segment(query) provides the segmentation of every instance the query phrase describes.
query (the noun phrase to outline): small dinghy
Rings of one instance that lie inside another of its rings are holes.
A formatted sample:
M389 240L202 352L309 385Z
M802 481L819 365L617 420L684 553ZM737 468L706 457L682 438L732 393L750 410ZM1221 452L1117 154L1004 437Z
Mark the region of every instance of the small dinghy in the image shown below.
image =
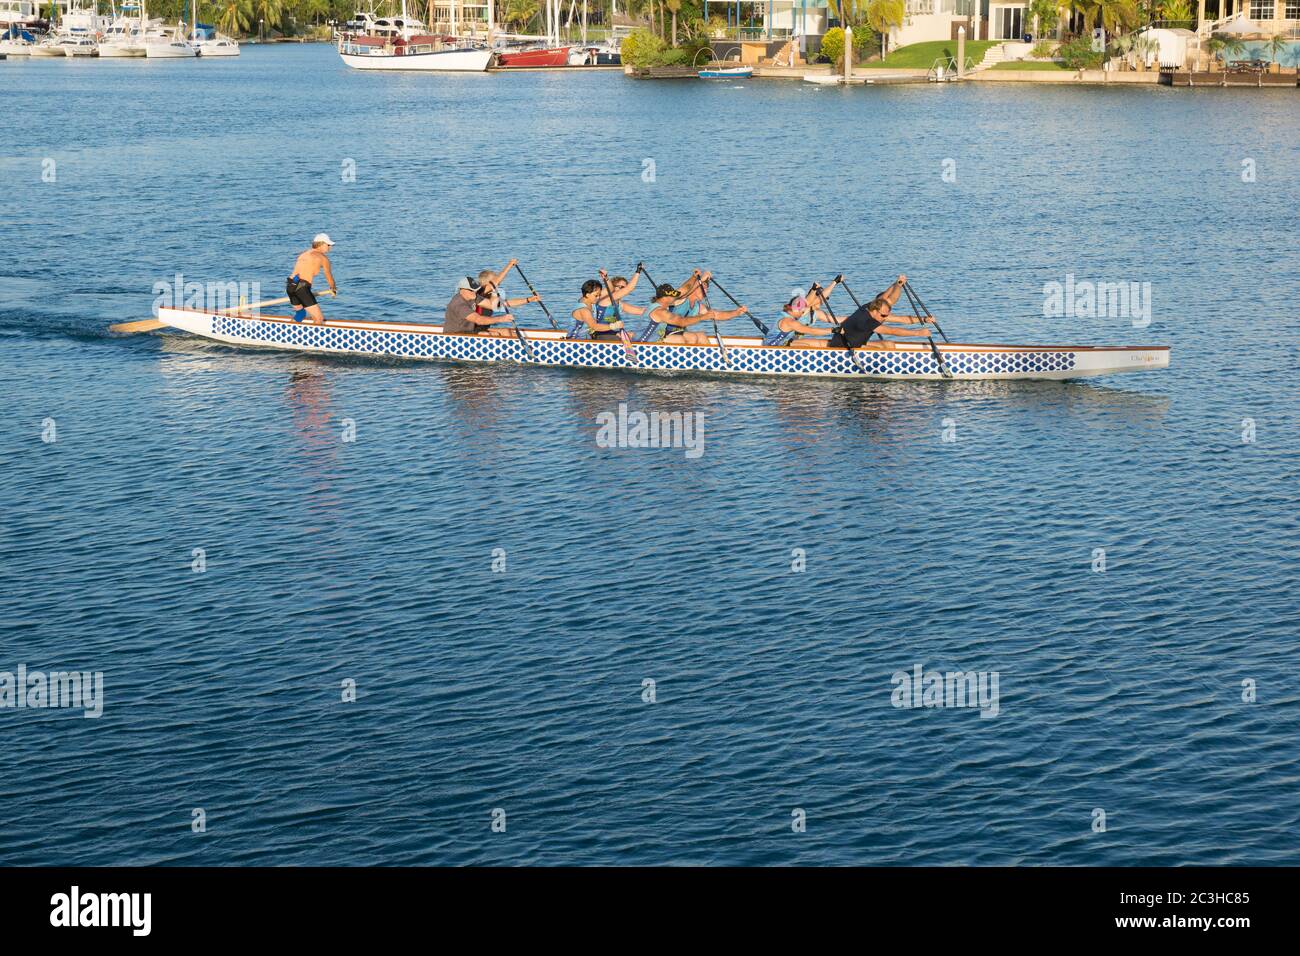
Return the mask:
M699 78L706 79L747 79L753 76L753 68L749 66L727 67L716 67L710 66L698 71Z

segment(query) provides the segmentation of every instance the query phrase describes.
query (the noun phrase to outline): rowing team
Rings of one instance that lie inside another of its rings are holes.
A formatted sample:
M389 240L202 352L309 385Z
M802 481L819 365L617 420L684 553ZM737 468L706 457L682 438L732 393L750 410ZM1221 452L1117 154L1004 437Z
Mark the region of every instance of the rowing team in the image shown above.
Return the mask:
M648 305L639 307L628 302L645 270L639 263L630 279L598 270L600 278L584 281L574 310L569 338L616 342L626 335L625 316L641 317L645 323L634 341L710 345L710 337L692 328L703 322L721 322L750 313L744 306L726 310L712 308L708 296L712 273L696 269L681 285L657 284ZM887 290L840 321L831 312L826 300L843 279L840 275L824 287L814 283L806 294L797 295L785 303L776 330L766 335L765 344L801 347L861 347L873 333L907 336L928 336L925 317L893 316L893 309L908 279L902 274ZM512 259L499 273L488 270L462 280L444 315L443 333L515 336L514 330L494 327L516 323L510 309L541 300L537 293L519 299L505 299L498 290L503 279L518 262Z
M570 315L574 321L568 337L629 342L623 316L640 316L646 322L635 341L710 345L710 337L691 328L705 321L716 323L752 313L738 302L734 310L713 310L707 294L713 274L697 269L680 285L657 284L649 305L642 307L626 302L647 270L639 263L630 279L599 270L600 279L590 279L581 286L580 299ZM893 315L893 309L908 282L903 274L883 292L841 320L836 318L827 301L844 276L838 274L826 287L813 282L808 291L786 301L776 329L766 333L764 344L810 348L858 348L873 335L929 336L924 326L932 317ZM542 299L533 289L528 297L507 299L500 293L501 282L519 262L513 258L499 271L486 270L462 280L446 308L442 332L450 334L475 334L504 337L518 335L517 330L493 327L517 322L510 310ZM286 288L291 302L299 307L294 319L321 324L325 320L310 285L317 272L323 272L332 292L337 292L328 255L333 242L322 232L298 258Z

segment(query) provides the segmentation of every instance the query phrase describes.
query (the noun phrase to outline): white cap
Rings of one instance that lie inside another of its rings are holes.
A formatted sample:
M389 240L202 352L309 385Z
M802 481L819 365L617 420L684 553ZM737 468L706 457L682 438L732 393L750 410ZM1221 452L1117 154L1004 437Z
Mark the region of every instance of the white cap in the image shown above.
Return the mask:
M327 233L322 232L315 236L312 241L312 245L324 244L331 246L334 244Z

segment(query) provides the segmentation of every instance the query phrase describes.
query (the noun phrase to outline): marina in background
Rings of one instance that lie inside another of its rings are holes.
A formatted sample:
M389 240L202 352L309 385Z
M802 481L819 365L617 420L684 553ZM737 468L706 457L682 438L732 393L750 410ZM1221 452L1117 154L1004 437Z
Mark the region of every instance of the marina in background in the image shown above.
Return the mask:
M502 0L393 0L343 19L321 18L299 24L294 15L263 9L256 20L237 6L211 8L227 32L201 22L194 1L173 23L147 14L144 0L108 0L106 12L90 0L53 0L46 20L35 0L0 0L0 56L67 59L143 57L165 59L238 56L241 31L249 41L329 39L344 65L358 70L443 73L621 68L632 78L793 79L823 85L877 86L916 82L1159 84L1172 86L1293 87L1300 85L1300 0L1201 0L1193 10L1187 0L1119 7L1103 17L1095 6L1049 0L878 0L869 10L846 6L843 14L827 0L775 0L765 3L725 3L703 0L673 10L671 20L657 7L620 10L617 1L542 0L533 6L508 5Z
M107 58L190 59L198 57L234 57L239 55L238 41L197 20L197 0L190 0L190 19L170 23L148 14L147 0L109 0L105 14L93 0L54 0L46 6L50 13L49 19L43 18L41 6L29 0L0 0L0 56L43 58Z

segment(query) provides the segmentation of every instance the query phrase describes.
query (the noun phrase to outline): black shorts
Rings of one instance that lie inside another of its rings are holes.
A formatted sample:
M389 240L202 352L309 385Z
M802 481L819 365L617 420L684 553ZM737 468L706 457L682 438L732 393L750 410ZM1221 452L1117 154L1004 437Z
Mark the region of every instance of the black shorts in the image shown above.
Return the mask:
M620 339L620 333L616 331L599 331L590 334L589 339L597 341L616 341Z
M865 345L880 323L872 323L870 330L865 331L861 328L849 329L834 332L829 339L829 345L833 348L859 348Z
M291 304L301 308L305 308L318 304L310 282L297 281L291 278L286 281L286 292Z

